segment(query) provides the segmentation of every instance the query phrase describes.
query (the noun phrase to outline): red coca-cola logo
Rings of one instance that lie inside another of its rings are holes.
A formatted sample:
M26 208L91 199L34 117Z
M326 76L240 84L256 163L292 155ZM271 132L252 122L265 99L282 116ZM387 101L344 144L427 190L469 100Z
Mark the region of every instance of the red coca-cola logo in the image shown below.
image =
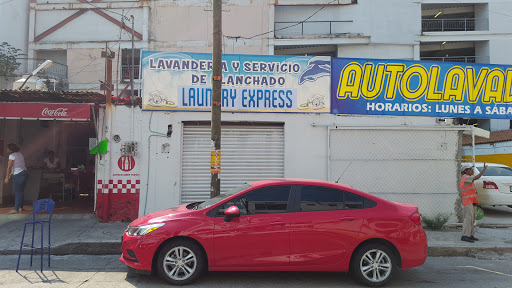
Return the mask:
M66 117L67 115L67 108L59 108L52 110L48 108L44 108L42 112L42 116L46 116L61 117Z
M121 156L118 161L118 166L122 171L126 172L130 171L134 168L135 164L135 161L133 157L131 156Z

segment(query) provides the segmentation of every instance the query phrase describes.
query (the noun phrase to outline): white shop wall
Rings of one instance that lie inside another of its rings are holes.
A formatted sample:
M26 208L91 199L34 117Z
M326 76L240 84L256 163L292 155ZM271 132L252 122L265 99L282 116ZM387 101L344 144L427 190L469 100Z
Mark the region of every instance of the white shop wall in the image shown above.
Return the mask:
M416 117L390 117L338 116L326 114L242 113L222 113L222 122L233 122L283 123L284 135L284 178L304 178L326 180L331 180L328 171L329 167L328 150L328 125L335 123L346 126L435 126L435 119ZM141 116L141 136L139 154L141 181L141 191L139 209L139 215L142 215L181 204L183 168L182 158L184 122L197 121L210 121L211 113L189 112L160 112L142 111ZM423 206L443 207L446 213L452 213L453 208L446 205L438 205L446 202L446 198L442 199L436 193L444 193L453 198L457 195L457 187L454 179L457 168L450 164L442 168L448 178L442 179L443 183L454 183L446 185L442 191L434 191L425 187L424 192L429 194L418 193L408 196L407 201ZM436 138L431 140L439 145L445 142L444 138L435 133ZM172 124L172 135L169 139L166 135L169 124ZM118 107L118 116L127 114L120 113L119 109L130 109L125 107ZM198 181L210 181L208 172L206 178ZM205 169L209 169L210 162L206 162ZM168 150L161 150L165 145L169 145ZM151 121L151 132L149 128L150 117ZM420 167L421 161L416 161ZM378 195L385 198L388 195ZM361 189L366 187L354 187ZM221 173L221 184L223 178Z
M182 142L184 123L192 121L210 121L211 113L187 112L153 112L146 111L142 113L142 147L151 147L141 149L141 182L142 186L139 215L163 209L181 204L182 170L183 163L181 153L184 149ZM277 113L222 113L222 122L282 123L284 136L284 177L290 177L320 179L327 180L326 147L327 129L315 127L311 125L315 120L330 118L330 115L289 114ZM173 132L170 138L160 134L166 134L169 124L173 124ZM164 144L169 144L169 153L162 153L162 148ZM148 185L148 201L145 205L146 193L146 185ZM210 177L209 172L205 179L197 181L208 182ZM209 169L209 162L204 163L205 169ZM148 176L144 176L148 169L148 162L150 167ZM152 132L148 130L150 118ZM227 151L223 151L221 157L226 155ZM221 170L221 184L223 176Z
M393 129L382 127L363 127L352 129L340 127L331 129L330 134L329 181L339 181L353 187L388 200L414 204L420 207L420 213L432 217L440 213L450 214L456 204L461 203L457 198L456 188L460 177L457 160L459 149L459 138L462 134L458 129L446 130L441 127L432 128L406 127L399 129Z

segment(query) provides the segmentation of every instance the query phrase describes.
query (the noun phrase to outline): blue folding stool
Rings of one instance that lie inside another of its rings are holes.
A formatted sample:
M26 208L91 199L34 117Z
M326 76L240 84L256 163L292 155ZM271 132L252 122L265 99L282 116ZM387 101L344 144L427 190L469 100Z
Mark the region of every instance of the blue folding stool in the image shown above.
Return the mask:
M41 199L33 202L33 221L25 223L24 228L23 234L21 242L17 265L16 272L18 271L21 255L23 248L32 250L31 251L30 267L32 267L32 261L33 253L34 249L41 249L41 273L43 270L43 260L44 248L48 247L48 265L50 268L50 256L51 242L50 238L51 226L51 219L55 203L52 199ZM32 238L32 242L31 246L24 246L24 239L27 225L33 225ZM41 224L41 243L40 248L34 246L34 240L35 228L36 224ZM49 212L49 216L48 220L42 220L36 221L36 214L42 211L46 211ZM48 245L46 246L43 245L43 239L44 223L48 223Z

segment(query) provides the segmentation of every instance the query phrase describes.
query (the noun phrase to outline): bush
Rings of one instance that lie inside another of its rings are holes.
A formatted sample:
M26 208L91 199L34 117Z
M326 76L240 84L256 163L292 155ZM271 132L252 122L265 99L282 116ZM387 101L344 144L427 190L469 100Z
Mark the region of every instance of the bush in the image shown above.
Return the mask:
M426 217L425 216L422 218L423 222L427 227L428 228L432 230L441 230L448 221L450 217L450 215L444 214L437 214L436 216L432 218Z

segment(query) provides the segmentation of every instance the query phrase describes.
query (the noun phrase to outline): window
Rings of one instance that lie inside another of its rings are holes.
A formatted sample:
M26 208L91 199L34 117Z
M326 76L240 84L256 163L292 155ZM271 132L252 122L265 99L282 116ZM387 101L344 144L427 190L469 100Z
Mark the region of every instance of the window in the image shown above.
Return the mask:
M364 208L364 204L365 198L359 195L348 192L345 192L344 202L346 209L360 209Z
M226 193L223 193L213 198L207 200L198 205L197 209L202 209L207 208L223 200L224 199L251 187L253 187L249 184L246 184L239 186L232 189ZM237 201L235 200L229 200L231 201L225 203L223 206L226 206L223 211L231 206L236 205L234 201ZM229 203L233 203L230 206ZM239 209L241 208L243 207L239 207Z
M124 80L128 80L130 79L130 75L132 62L131 63L132 50L130 49L124 49L122 50L121 61L121 69L122 79ZM140 58L140 49L135 49L134 52L134 68L133 66L134 79L139 79Z
M226 209L232 206L238 206L241 215L267 214L274 213L283 213L287 211L288 205L288 201L290 194L291 186L283 185L281 186L275 186L267 187L255 190L229 201L219 207L217 215L219 216L223 216Z
M224 216L224 211L230 207L233 206L237 206L240 212L240 215L247 215L247 211L246 206L242 197L238 197L233 199L232 199L220 206L219 207L217 211L217 216Z
M488 166L487 170L484 172L483 176L512 176L512 169L508 167L502 167ZM483 166L479 167L475 167L480 171L482 171L483 170Z
M321 211L340 210L344 209L343 191L336 189L326 187L314 186L304 186L301 190L301 194L300 211Z
M336 210L357 209L370 208L375 207L378 203L359 195L341 190L327 187L315 186L303 186L300 194L300 211L306 212L311 211L327 211Z

